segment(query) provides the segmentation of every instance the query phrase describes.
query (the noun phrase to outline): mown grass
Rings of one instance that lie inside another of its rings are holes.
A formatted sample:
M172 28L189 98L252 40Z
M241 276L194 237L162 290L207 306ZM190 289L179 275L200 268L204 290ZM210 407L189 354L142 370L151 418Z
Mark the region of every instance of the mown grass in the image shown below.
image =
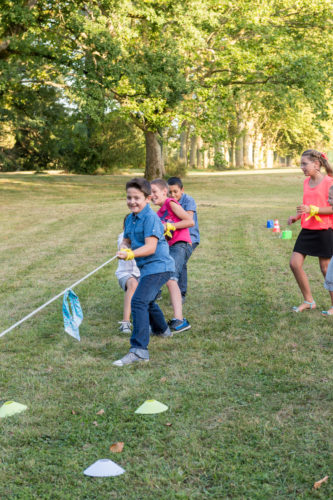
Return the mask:
M281 173L264 176L193 177L186 179L186 189L198 202L202 242L190 261L190 291L185 310L193 329L168 340L151 339L149 365L116 369L110 363L128 351L128 337L117 333L117 322L121 317L123 296L114 276L115 264L111 264L77 287L85 318L80 331L81 343L63 333L61 299L0 340L1 400L16 400L29 406L26 412L0 421L0 498L21 499L166 499L239 498L243 499L333 498L332 478L318 490L313 490L313 483L332 472L332 322L322 317L319 311L330 306L316 259L306 261L318 310L297 315L290 312L291 306L301 302L300 294L288 268L288 262L297 231L295 227L292 241L278 239L265 226L267 218L278 218L282 224L301 199L302 174ZM1 265L0 288L0 332L112 256L125 213L124 177L101 177L0 174ZM83 470L98 458L111 458L126 469L126 473L116 478L95 479L84 477ZM146 399L154 398L170 406L168 412L153 416L138 416L133 412ZM124 452L113 456L108 447L115 441L125 441ZM161 305L168 318L172 314L165 290Z

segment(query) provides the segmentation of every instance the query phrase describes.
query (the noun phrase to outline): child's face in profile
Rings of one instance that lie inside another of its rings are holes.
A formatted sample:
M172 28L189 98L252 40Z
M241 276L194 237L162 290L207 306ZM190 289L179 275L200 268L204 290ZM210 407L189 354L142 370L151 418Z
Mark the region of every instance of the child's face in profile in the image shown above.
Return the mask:
M167 197L167 189L165 188L161 188L156 184L151 184L152 198L152 202L156 205L162 206L165 201Z
M176 184L172 185L169 185L169 190L170 196L178 201L179 201L181 197L184 192L184 188L181 188Z
M140 191L140 190L133 187L128 189L127 190L127 205L131 212L135 214L141 212L149 202L150 200L150 196L146 197L145 197L144 193Z
M307 155L303 155L301 158L301 169L302 169L305 176L309 176L317 171L321 170L320 169L318 161L314 161L310 159Z

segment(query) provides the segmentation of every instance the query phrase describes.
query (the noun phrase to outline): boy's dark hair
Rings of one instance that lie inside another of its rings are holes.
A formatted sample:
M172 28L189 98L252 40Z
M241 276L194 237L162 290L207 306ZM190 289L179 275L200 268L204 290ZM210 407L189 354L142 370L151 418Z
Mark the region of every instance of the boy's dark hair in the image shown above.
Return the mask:
M160 189L165 189L165 187L168 191L168 184L164 179L158 178L159 179L155 179L150 183L159 186Z
M144 178L134 178L132 179L126 183L126 190L130 189L128 188L133 188L137 189L143 193L146 198L151 195L151 187L149 181L148 181Z
M303 152L301 156L308 156L312 161L317 160L318 160L320 168L322 166L323 166L330 177L333 177L333 171L332 167L328 161L326 154L318 151L316 150L311 149Z
M178 185L181 190L183 188L183 184L180 178L178 177L170 177L167 182L169 186L170 185Z

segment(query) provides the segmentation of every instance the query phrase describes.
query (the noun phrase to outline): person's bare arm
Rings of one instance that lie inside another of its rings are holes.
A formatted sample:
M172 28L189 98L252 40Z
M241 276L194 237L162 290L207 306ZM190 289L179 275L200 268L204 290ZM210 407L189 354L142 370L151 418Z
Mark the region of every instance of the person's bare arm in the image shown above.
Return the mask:
M191 217L191 214L183 209L181 206L176 203L172 201L170 201L170 205L173 212L177 217L181 219L180 221L176 222L172 222L172 224L178 229L194 227L195 223L193 219L193 214Z
M327 206L323 207L318 207L318 214L327 215L332 215L333 213L333 207L331 206ZM301 215L301 214L305 214L310 213L310 206L302 204L303 205L298 206L297 209L297 213Z

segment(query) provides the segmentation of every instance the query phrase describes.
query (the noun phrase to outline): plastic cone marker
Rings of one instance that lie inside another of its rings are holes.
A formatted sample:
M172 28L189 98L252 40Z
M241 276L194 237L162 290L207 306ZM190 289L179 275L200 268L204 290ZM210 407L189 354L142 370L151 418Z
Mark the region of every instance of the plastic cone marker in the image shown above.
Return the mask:
M292 231L290 230L284 230L283 229L281 238L284 239L292 239Z
M11 416L17 413L19 413L27 409L27 406L13 401L8 401L3 404L0 409L0 418L4 418L8 416Z
M142 414L154 414L163 412L167 410L168 408L169 407L155 400L146 400L135 412L135 413Z
M279 222L278 220L274 220L273 232L276 233L280 233L280 227Z
M64 328L67 333L73 337L80 341L79 327L82 322L83 318L83 314L79 300L77 295L70 289L65 292L63 299L63 310Z
M104 477L117 476L122 474L126 471L124 469L114 462L108 459L100 459L88 467L84 472L85 475L95 477Z

